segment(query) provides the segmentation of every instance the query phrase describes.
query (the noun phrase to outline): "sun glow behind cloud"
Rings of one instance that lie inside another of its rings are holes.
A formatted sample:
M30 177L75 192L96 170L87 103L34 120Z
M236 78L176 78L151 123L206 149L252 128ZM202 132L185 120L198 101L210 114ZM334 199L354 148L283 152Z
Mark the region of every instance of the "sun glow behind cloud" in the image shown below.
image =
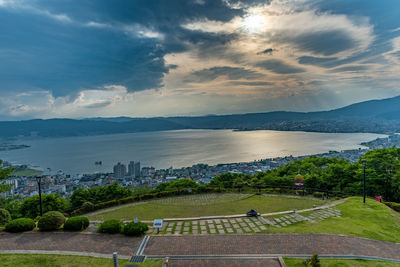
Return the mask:
M245 17L244 18L241 23L241 25L244 29L244 30L249 32L250 33L257 33L261 32L266 29L265 28L267 23L267 19L264 15L252 12L254 13L252 14L250 14Z
M354 102L372 98L393 96L399 90L398 81L400 38L400 24L392 23L384 33L378 31L375 23L379 18L361 10L372 3L361 6L358 12L351 14L339 5L351 5L344 0L339 0L334 6L320 1L293 0L255 1L225 0L177 1L173 0L156 2L162 8L156 9L150 3L130 1L115 5L111 14L108 9L93 10L96 4L89 6L82 2L82 14L55 4L44 6L38 1L22 5L10 0L0 0L0 12L9 16L9 27L0 28L0 35L15 37L16 43L0 42L0 65L0 91L11 92L7 98L5 92L0 99L0 112L5 114L42 117L57 111L57 116L83 116L99 112L98 116L117 115L171 115L268 111L276 109L309 110L333 108ZM37 90L45 93L31 95L46 96L46 104L39 101L39 97L10 96L14 90L29 92ZM30 30L25 40L17 39L24 34L25 29L12 22L16 16L21 24L26 20ZM40 46L29 45L31 41L29 35L40 41ZM129 14L125 14L127 4L133 5ZM52 107L46 114L40 107ZM48 32L41 37L44 27Z

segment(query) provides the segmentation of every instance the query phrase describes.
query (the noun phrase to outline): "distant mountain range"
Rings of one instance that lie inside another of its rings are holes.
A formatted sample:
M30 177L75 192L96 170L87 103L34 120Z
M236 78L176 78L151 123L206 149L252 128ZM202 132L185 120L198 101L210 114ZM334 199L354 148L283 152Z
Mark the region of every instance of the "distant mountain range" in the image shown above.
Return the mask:
M6 138L27 137L31 136L50 137L79 136L138 132L189 129L224 129L247 130L258 130L262 129L269 130L304 131L323 132L357 132L392 133L400 131L400 96L391 98L367 101L354 104L341 108L327 111L313 112L291 112L281 111L262 113L236 114L228 115L212 115L193 117L188 116L176 117L134 118L127 117L74 119L49 119L45 120L39 119L20 121L6 121L0 122L0 138Z

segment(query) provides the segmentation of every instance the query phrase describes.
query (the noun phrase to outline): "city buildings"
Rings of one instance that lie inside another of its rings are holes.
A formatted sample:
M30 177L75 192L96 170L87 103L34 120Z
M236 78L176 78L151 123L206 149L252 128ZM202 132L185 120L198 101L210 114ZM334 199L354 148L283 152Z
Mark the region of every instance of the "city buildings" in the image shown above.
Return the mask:
M119 162L114 167L114 173L100 173L80 175L71 175L62 173L58 173L53 175L46 175L43 181L43 192L48 193L55 193L65 197L70 196L74 190L80 187L88 188L95 186L102 186L111 184L117 182L123 186L132 188L143 186L155 187L161 183L182 179L190 179L202 184L208 184L214 176L228 172L235 173L253 174L277 168L291 162L308 157L309 156L302 156L296 157L290 156L283 157L271 158L258 161L211 165L205 164L196 164L190 167L186 167L175 169L171 167L167 169L156 169L153 167L140 167L140 162L129 161L127 173L125 165ZM379 139L363 144L369 148L338 151L330 151L326 153L318 154L319 157L339 157L347 159L351 162L355 162L370 149L395 146L400 146L400 136L391 136L386 139ZM11 195L25 197L37 194L37 184L34 177L12 177L6 180L6 183L12 185L12 190L1 195ZM3 161L1 168L7 168L12 166L7 161Z
M115 178L122 178L126 176L126 167L125 165L120 163L119 161L115 167L114 165L113 170Z

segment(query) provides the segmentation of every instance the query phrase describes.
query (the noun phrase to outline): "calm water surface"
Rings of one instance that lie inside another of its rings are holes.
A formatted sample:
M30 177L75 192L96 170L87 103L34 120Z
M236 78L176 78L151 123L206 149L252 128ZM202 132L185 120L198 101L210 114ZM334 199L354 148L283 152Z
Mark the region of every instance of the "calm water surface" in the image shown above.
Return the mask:
M114 164L118 162L141 161L141 166L153 166L157 168L180 167L190 166L199 163L215 164L221 163L244 162L267 158L291 155L295 156L322 153L331 150L339 150L359 148L361 142L372 140L386 135L363 133L318 133L274 131L263 130L257 131L240 132L229 130L179 130L173 131L137 133L78 137L56 138L49 138L34 140L20 140L15 143L31 145L31 148L9 151L0 151L0 158L17 164L28 164L44 168L51 168L53 172L60 170L72 174L80 173L111 172ZM94 161L102 161L103 165L99 166L95 165Z

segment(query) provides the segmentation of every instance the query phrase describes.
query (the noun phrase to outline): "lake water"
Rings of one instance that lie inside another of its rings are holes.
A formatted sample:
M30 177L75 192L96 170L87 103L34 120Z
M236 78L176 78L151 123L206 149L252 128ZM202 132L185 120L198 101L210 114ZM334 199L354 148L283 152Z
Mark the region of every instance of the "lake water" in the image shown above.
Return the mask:
M60 170L70 174L102 172L112 172L112 166L118 162L127 163L131 161L140 161L142 166L153 166L157 168L180 167L190 166L199 163L215 164L220 163L246 162L260 159L292 155L295 156L321 153L336 150L355 149L360 147L361 142L372 140L386 135L363 133L319 133L275 131L262 130L258 131L206 130L179 130L177 131L149 132L79 137L55 138L48 138L33 140L17 140L16 144L26 144L32 146L25 149L0 152L0 158L14 163L31 165L40 167L44 169L51 168L52 172ZM102 161L103 165L94 165L95 161Z

